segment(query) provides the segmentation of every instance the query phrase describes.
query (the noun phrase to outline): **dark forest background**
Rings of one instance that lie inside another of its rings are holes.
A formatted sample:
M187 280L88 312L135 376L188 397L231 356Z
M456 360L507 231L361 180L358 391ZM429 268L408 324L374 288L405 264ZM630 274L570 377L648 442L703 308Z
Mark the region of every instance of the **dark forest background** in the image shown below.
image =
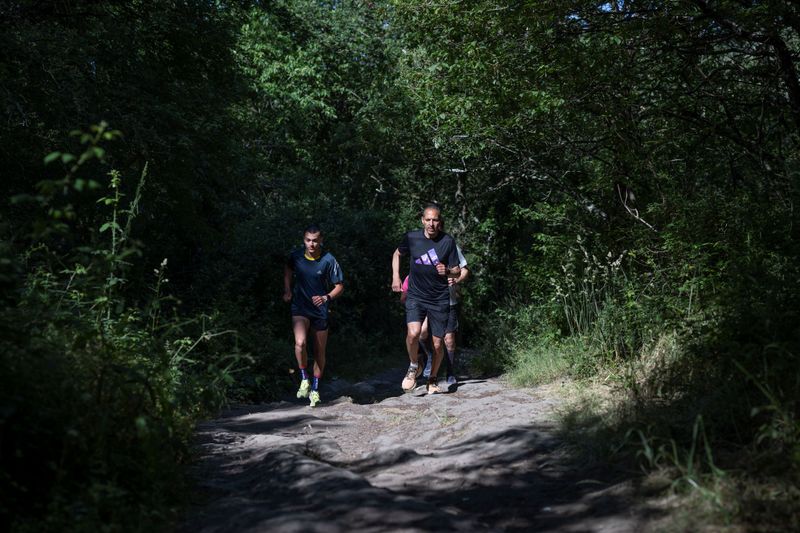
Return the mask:
M167 529L190 490L183 478L193 424L229 401L269 401L291 389L292 354L286 307L281 301L283 260L309 222L319 223L346 276L346 293L335 305L329 374L356 377L388 363L402 365L402 314L390 284L390 257L403 231L418 227L421 203L435 200L473 268L465 293L464 342L482 351L471 373L503 372L522 386L566 376L586 383L600 376L614 385L617 407L596 421L590 437L646 468L668 471L675 491L697 487L728 520L797 527L800 415L798 197L800 165L800 6L788 0L562 1L163 1L21 0L0 2L0 330L0 524L18 531Z

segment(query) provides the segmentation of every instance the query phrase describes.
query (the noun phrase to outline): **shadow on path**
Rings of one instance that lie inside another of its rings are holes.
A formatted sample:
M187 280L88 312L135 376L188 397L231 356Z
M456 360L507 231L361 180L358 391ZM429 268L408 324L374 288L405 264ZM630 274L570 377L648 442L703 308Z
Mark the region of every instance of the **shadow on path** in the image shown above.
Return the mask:
M364 382L375 390L394 389L365 397L362 405L344 394L326 396L322 409L288 402L257 406L240 406L198 428L198 450L201 456L194 473L205 497L179 531L227 532L254 531L533 531L608 532L639 531L659 512L636 502L637 477L604 465L583 464L558 441L547 417L555 402L550 397L532 390L509 389L498 379L465 381L454 394L427 396L397 393L401 369Z

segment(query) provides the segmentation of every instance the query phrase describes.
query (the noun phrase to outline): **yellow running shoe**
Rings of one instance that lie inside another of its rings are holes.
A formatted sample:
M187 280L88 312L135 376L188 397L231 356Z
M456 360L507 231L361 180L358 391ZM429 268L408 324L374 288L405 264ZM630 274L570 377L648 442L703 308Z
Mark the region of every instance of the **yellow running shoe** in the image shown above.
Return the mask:
M320 396L318 391L314 390L312 390L309 395L310 401L310 407L314 407L319 403L321 402Z
M298 399L302 398L306 398L309 396L310 386L310 381L307 379L303 379L297 392L296 396Z

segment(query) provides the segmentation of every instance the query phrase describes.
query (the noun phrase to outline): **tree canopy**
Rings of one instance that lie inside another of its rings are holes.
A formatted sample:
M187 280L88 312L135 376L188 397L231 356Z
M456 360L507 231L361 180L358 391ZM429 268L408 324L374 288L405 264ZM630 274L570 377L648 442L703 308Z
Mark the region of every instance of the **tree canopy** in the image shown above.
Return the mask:
M0 6L0 160L0 283L3 287L0 396L1 520L22 531L24 520L47 510L46 528L119 523L124 509L152 508L133 529L164 522L179 504L176 473L149 493L143 490L163 469L186 460L191 423L228 400L274 399L291 385L285 371L292 364L286 308L280 300L283 263L308 222L320 223L345 273L347 292L333 309L332 372L357 370L373 353L402 354L402 314L390 287L390 258L403 232L417 227L422 203L440 203L447 227L465 250L474 277L465 292L464 340L485 352L475 372L519 368L527 358L558 353L558 372L583 379L604 371L621 377L631 397L629 428L652 427L652 420L670 420L658 436L691 447L697 419L705 420L711 441L735 447L739 458L765 453L796 477L800 446L798 341L798 175L800 159L800 6L787 0L539 1L350 0L51 2L24 0ZM644 361L659 371L635 380L625 372Z

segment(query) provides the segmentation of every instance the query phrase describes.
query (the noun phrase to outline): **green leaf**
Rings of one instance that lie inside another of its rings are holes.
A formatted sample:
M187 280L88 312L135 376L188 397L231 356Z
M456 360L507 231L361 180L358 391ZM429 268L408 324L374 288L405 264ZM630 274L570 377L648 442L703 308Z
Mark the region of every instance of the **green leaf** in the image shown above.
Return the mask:
M36 201L41 202L44 200L42 196L37 195L21 194L11 196L10 200L11 204L16 205L25 202L29 202Z
M51 163L57 159L62 156L61 152L56 151L49 154L44 158L44 164L46 165Z

